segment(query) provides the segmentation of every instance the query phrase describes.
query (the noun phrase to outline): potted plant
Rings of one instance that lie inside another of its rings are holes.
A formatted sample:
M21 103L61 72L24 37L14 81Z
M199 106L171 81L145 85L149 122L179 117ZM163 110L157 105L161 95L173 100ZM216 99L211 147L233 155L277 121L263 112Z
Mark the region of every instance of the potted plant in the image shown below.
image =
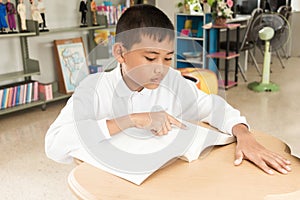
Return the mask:
M180 10L181 13L182 11L186 13L193 14L197 14L202 13L202 8L200 4L199 0L184 0L184 2L179 2L177 5L177 6Z
M226 2L223 0L207 0L207 2L211 7L211 11L213 22L216 25L223 25L226 23L226 19L231 18L233 13L231 9L231 8L233 5L233 1L231 0L227 0L227 2Z

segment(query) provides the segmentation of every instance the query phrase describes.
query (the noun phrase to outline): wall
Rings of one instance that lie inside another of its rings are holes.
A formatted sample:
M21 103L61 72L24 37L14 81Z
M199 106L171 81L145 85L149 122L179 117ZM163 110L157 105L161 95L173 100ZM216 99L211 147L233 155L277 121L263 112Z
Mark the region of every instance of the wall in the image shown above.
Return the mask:
M156 0L156 6L162 10L162 11L166 13L166 14L174 24L175 14L177 11L178 13L178 10L176 6L179 1L180 3L180 0L175 1L173 0Z

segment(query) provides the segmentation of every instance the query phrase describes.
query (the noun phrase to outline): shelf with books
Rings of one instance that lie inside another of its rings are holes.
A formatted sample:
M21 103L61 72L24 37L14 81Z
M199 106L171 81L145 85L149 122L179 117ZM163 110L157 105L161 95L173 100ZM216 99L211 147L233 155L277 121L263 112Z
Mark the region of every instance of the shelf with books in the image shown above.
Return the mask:
M27 108L29 107L38 105L40 103L36 103L40 100L39 99L38 82L36 81L27 80L6 85L0 87L0 107L1 111L0 114L4 114L19 110L23 108Z
M38 83L31 80L31 76L40 74L40 69L38 60L30 59L27 38L36 36L39 34L38 27L38 23L33 20L26 20L27 32L21 33L17 33L7 34L1 35L1 38L19 37L21 45L20 49L21 51L22 59L23 67L22 65L23 70L0 74L0 115L2 115L13 112L29 108L35 106L43 104L38 98ZM23 79L25 81L20 81L19 79ZM8 82L13 82L9 84L5 84Z
M46 36L50 34L57 34L67 32L79 32L86 31L88 32L89 52L94 46L93 41L91 43L89 40L93 40L94 33L95 30L110 28L114 27L108 27L107 24L97 25L99 26L77 27L66 27L62 28L52 29L47 32L40 32L37 25L37 22L33 22L32 20L27 20L27 25L31 32L25 33L20 33L12 35L20 38L21 44L21 48L23 63L23 70L0 74L0 92L1 94L1 89L6 91L7 87L4 85L7 81L12 82L15 80L23 79L25 81L31 81L31 77L34 75L40 75L40 66L39 61L29 58L29 45L27 39L29 37L36 36L41 37ZM3 95L0 95L0 115L3 115L14 112L19 111L33 107L40 106L42 110L45 110L47 103L49 103L69 98L72 94L64 94L57 92L57 83L51 83L53 91L51 87L51 98L46 98L39 92L38 96L39 96L38 100L30 101L18 104L15 101L13 104L13 95L15 95L15 90L10 97L3 97ZM2 107L3 100L8 101ZM13 37L7 34L8 35L0 38ZM90 43L92 44L90 47Z
M8 108L4 109L1 109L0 112L0 116L3 115L18 111L24 110L27 109L34 107L43 105L44 103L44 101L39 100L37 101L32 102L29 104L24 104Z

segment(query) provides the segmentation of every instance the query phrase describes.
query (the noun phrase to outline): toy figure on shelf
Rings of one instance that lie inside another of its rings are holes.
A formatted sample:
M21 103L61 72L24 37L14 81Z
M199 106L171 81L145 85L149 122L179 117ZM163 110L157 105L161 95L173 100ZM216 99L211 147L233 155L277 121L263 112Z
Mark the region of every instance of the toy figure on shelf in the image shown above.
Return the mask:
M43 20L39 11L34 3L34 0L30 0L31 8L31 15L33 20L38 22L38 24L44 23L43 22Z
M46 9L42 0L38 0L37 8L40 13L41 17L42 17L43 23L39 24L39 27L43 29L39 31L48 31L50 30L46 29L46 24L45 15Z
M93 0L91 0L90 8L91 8L93 22L93 26L98 26L99 24L97 22L97 6L95 1Z
M2 0L0 0L0 33L6 33L5 29L8 28L8 27L5 16L6 16L6 7L4 3L3 4Z
M85 27L87 26L86 15L88 10L87 8L87 4L85 0L81 0L79 11L81 12L81 26L79 27Z
M15 6L14 4L9 1L11 0L7 0L6 6L7 16L9 27L11 31L10 33L17 33L16 28L16 22L15 17L16 11Z
M21 32L29 32L27 31L26 20L26 7L24 3L23 4L23 0L19 0L19 4L17 6L17 11L19 15L21 23Z

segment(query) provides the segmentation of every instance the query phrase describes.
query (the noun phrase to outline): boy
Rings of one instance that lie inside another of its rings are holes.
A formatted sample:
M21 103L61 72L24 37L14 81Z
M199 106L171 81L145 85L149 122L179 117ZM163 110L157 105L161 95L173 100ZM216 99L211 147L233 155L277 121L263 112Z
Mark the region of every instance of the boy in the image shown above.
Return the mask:
M72 162L78 151L89 157L88 149L84 149L79 139L90 138L95 144L108 139L122 131L125 132L129 128L133 127L148 130L157 137L165 135L172 129L172 125L181 128L186 128L180 119L188 121L201 121L206 122L222 131L236 136L237 140L235 165L240 165L243 159L247 159L255 164L268 174L274 174L272 168L284 174L291 170L289 161L274 153L267 150L257 142L249 130L245 118L240 116L239 111L233 108L217 95L208 95L197 89L195 85L185 79L175 70L170 67L174 51L174 27L166 15L154 6L146 5L129 7L122 15L118 22L116 30L116 43L113 48L113 52L118 64L114 71L91 75L82 81L56 120L47 131L45 148L48 157L58 162ZM112 158L117 160L122 158ZM81 137L77 135L78 131Z

